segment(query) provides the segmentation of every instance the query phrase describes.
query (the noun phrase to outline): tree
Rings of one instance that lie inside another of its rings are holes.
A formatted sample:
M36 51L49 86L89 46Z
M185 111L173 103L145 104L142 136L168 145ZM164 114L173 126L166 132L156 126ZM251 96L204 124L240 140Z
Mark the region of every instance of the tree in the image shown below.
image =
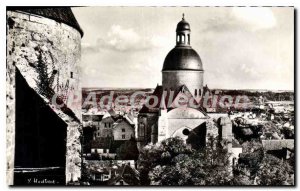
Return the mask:
M294 185L293 174L294 176L294 171L292 167L286 161L282 160L279 159L271 155L267 154L266 154L262 162L259 170L257 174L256 181L258 185L269 185L273 186L280 185Z
M232 185L238 185L236 186L243 185L253 185L253 179L252 179L250 174L251 174L250 170L247 166L241 167L243 166L239 166L234 169L234 177L232 181Z
M150 144L145 146L140 152L139 158L138 161L138 168L140 172L140 175L141 185L149 185L150 183L149 172L155 168L157 166L163 166L169 164L174 157L180 154L184 154L191 153L192 150L185 144L184 143L182 139L176 138L170 138L163 141L159 144L154 144L156 145Z
M232 177L229 166L229 156L226 149L224 149L218 145L216 140L212 138L208 138L207 148L200 150L194 150L188 145L186 145L182 139L176 137L167 139L161 142L161 144L149 145L142 149L139 159L139 167L142 185L195 185L229 185Z
M197 155L200 155L200 160L204 162L203 166L204 170L206 173L205 181L205 185L229 185L233 177L232 174L230 161L229 163L230 155L227 149L227 144L228 144L226 140L221 141L216 139L212 137L209 137L207 143L206 148L201 152Z
M135 139L136 138L131 138L131 139L127 141L123 144L121 145L119 149L117 149L117 158L121 160L137 160L139 155L139 152L137 147L137 143Z
M259 152L263 152L263 148L262 143L258 140L253 139L249 141L247 141L242 143L243 153L248 153Z

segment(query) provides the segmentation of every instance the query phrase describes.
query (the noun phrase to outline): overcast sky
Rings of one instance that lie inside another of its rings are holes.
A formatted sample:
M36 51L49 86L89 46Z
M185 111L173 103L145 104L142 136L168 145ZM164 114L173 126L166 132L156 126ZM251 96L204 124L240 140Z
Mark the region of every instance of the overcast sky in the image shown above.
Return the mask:
M211 88L236 89L258 89L293 90L294 84L294 8L265 8L199 7L81 7L72 9L84 33L82 40L82 59L81 66L83 87L141 87L154 88L157 84L161 84L161 71L165 57L170 50L175 46L175 31L177 23L182 19L182 13L185 13L185 18L191 25L191 45L198 53L202 59L204 70L204 84Z

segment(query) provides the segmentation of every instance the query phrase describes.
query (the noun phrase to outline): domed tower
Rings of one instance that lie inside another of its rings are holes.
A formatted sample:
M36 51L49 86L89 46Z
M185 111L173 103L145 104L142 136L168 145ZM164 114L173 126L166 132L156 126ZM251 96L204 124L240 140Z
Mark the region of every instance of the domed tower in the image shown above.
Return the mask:
M204 71L200 57L194 49L190 45L191 38L190 35L191 31L189 23L185 19L183 14L182 20L177 24L176 33L176 46L169 52L164 61L162 72L162 83L164 90L174 90L183 85L185 85L195 97L199 97L202 93L203 85L203 75Z

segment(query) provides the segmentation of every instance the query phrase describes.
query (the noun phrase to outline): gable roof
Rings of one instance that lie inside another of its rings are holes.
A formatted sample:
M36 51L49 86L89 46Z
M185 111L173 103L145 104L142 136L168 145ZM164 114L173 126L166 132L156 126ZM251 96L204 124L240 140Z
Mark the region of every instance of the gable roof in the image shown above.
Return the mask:
M134 124L133 126L126 118L121 118L123 119L119 119L114 123L113 128L113 129L116 128L122 124L126 124L131 127L134 128Z
M102 120L103 116L104 115L82 115L82 120L85 121L91 121L95 122L96 121L100 122Z
M232 148L242 148L242 147L236 139L232 139Z
M137 171L136 170L131 168L129 165L125 164L120 168L118 170L119 173L117 173L118 175L108 181L108 185L114 185L121 180L122 180L128 184L129 185L137 185L139 184L139 180Z
M286 139L282 140L262 140L262 144L264 149L268 151L269 150L280 150L284 148L287 148L293 150L294 148L294 139Z
M193 95L185 85L180 86L171 93L171 91L164 91L162 86L157 85L157 86L151 96L155 96L159 99L158 100L157 104L152 107L147 107L146 105L148 105L152 106L154 103L154 99L150 99L147 103L146 102L140 110L139 113L158 113L160 108L173 109L177 106L173 103L181 97L181 95L185 95L189 100L189 103L191 103L190 101L192 98L192 103L194 103L194 105L198 105L199 103L194 97ZM201 111L206 114L201 106L196 108L194 108Z

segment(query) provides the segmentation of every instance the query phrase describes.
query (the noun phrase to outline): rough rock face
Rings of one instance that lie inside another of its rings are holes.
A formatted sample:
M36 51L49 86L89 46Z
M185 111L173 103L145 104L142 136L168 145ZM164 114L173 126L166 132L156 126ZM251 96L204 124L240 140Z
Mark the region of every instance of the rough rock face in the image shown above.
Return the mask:
M81 175L81 147L80 138L82 129L80 112L81 106L81 90L78 65L79 65L81 53L81 36L79 31L65 24L43 17L16 11L7 11L7 68L6 72L7 88L7 175L8 185L13 183L15 127L15 73L17 68L30 87L35 90L38 95L42 97L46 105L50 106L57 115L68 125L67 132L67 145L62 145L67 147L66 158L66 182L78 180ZM52 102L53 95L57 95L56 102L64 106L58 109ZM71 104L70 99L75 94L76 96Z

